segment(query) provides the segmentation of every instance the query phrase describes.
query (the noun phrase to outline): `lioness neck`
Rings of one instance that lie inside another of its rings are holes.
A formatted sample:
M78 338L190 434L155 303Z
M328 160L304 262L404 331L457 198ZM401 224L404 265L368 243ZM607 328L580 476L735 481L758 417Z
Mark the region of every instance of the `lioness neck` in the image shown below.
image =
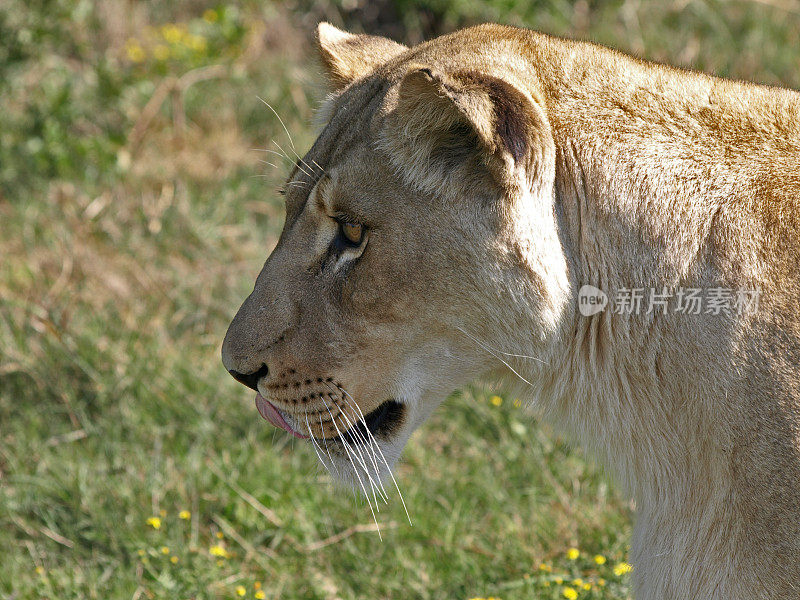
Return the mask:
M516 80L524 80L528 68L531 94L546 105L557 151L556 204L573 294L585 283L613 293L621 288L724 288L761 291L759 310L747 315L651 313L616 314L610 309L587 318L577 314L575 297L546 369L536 375L544 408L614 470L636 499L639 511L632 549L638 598L711 598L798 597L800 578L800 315L795 304L800 295L800 95L793 92L728 81L642 62L599 47L514 32L514 44L526 62L513 67Z

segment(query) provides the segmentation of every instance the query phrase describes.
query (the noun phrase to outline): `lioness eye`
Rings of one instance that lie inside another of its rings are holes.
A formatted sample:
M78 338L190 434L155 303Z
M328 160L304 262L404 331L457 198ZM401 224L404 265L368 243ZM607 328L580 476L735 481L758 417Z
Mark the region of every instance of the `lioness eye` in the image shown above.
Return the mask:
M341 234L348 243L356 246L360 245L363 239L364 229L362 224L350 222L340 222L339 225Z

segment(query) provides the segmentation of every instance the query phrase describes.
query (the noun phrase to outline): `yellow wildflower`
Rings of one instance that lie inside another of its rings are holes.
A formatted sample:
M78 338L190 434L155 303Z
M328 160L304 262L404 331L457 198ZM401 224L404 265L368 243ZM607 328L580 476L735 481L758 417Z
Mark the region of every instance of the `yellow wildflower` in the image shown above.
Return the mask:
M588 591L592 589L592 584L589 582L585 582L582 587L584 590Z
M179 560L177 556L171 556L170 558L170 562L173 564L177 564Z
M625 562L620 562L615 565L613 569L615 575L620 576L624 575L630 572L633 567L629 563Z
M43 575L44 573L44 568L41 566L36 566L35 568L35 572L39 575Z
M163 546L160 548L160 552L165 555L168 555L170 552L169 548L167 546Z
M513 401L513 405L515 408L519 408L523 405L522 404L520 399L514 399Z
M172 24L168 24L161 27L161 33L164 39L169 43L174 44L178 42L182 39L183 35L183 31L176 25Z
M606 584L606 580L602 578L600 578L597 583L600 587L604 587Z
M607 560L606 557L600 554L598 554L594 556L594 561L597 565L601 565L605 564Z
M185 41L186 45L194 51L197 52L202 52L206 50L207 44L206 40L203 36L197 35L188 35Z
M246 593L246 588L240 585L235 588L235 590L236 594L241 597L245 595Z
M552 568L549 564L543 563L541 563L538 568L541 571L549 573L552 572Z
M578 559L580 555L580 551L576 548L572 548L568 549L567 554L567 558L570 560L576 560Z
M219 545L214 545L209 548L209 553L213 556L224 558L228 558L229 554L223 546Z
M495 395L490 398L490 403L495 406L498 407L502 405L503 401L502 397L498 396L499 395Z
M157 44L153 50L153 54L156 59L160 61L163 61L169 58L170 52L168 46L161 44Z
M145 556L146 553L144 549L138 549L137 552L138 556L143 557L141 556Z
M211 9L206 9L203 14L203 18L206 22L211 23L215 23L218 19L218 14L215 10Z
M161 523L162 525L161 519L158 517L151 517L146 520L147 525L149 525L153 528L157 530L161 528Z
M188 520L192 517L190 511L184 509L180 511L178 515L181 520Z
M218 539L222 539L224 538L224 534L220 531L217 531L215 534L215 535Z
M127 41L125 46L126 52L128 59L135 63L140 63L144 61L145 57L145 52L142 47L136 39L131 38Z
M568 600L576 600L578 596L578 595L577 591L573 588L571 587L567 587L563 589L562 593L564 597Z
M257 590L254 594L254 598L257 600L264 600L266 596L262 590Z
M561 585L564 581L562 577L558 576L557 575L554 579L555 583L559 585Z
M576 587L582 587L584 583L584 582L581 578L577 578L572 580L571 584Z
M257 581L253 584L254 589L259 590L263 587L262 586L261 582Z

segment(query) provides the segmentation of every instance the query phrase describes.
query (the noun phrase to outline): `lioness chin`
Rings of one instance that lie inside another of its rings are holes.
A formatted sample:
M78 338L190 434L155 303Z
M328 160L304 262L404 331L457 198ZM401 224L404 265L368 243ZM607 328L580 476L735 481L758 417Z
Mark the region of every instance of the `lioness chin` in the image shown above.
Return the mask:
M380 37L347 34L323 22L318 29L318 48L335 91L323 109L324 130L290 175L286 188L286 219L282 235L228 331L222 349L223 363L235 378L257 391L258 412L274 424L315 443L325 464L357 484L388 475L410 435L453 390L480 376L506 376L520 383L540 413L597 455L636 501L638 513L631 547L636 598L800 598L800 95L791 91L729 81L641 61L601 47L493 24L471 28L410 48ZM685 289L700 297L745 290L757 293L757 304L685 308ZM636 303L581 310L579 290L591 284L613 300L633 290Z

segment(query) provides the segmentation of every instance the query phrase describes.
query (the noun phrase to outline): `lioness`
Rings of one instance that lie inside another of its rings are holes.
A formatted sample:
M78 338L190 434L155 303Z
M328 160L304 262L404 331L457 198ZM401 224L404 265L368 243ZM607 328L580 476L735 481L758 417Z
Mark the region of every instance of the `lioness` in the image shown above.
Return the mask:
M272 423L317 444L322 461L365 487L388 474L410 435L453 390L478 377L506 375L518 381L544 416L596 454L635 499L638 511L631 551L638 599L737 598L800 598L800 94L647 63L599 46L497 25L477 26L409 48L380 37L348 34L324 23L318 27L318 49L336 91L323 110L325 129L288 178L284 232L225 336L222 362L235 378L256 391L258 411ZM744 306L719 301L743 290L758 295ZM581 304L581 288L593 293L591 311ZM632 290L637 305L613 302ZM707 302L686 308L689 295Z

